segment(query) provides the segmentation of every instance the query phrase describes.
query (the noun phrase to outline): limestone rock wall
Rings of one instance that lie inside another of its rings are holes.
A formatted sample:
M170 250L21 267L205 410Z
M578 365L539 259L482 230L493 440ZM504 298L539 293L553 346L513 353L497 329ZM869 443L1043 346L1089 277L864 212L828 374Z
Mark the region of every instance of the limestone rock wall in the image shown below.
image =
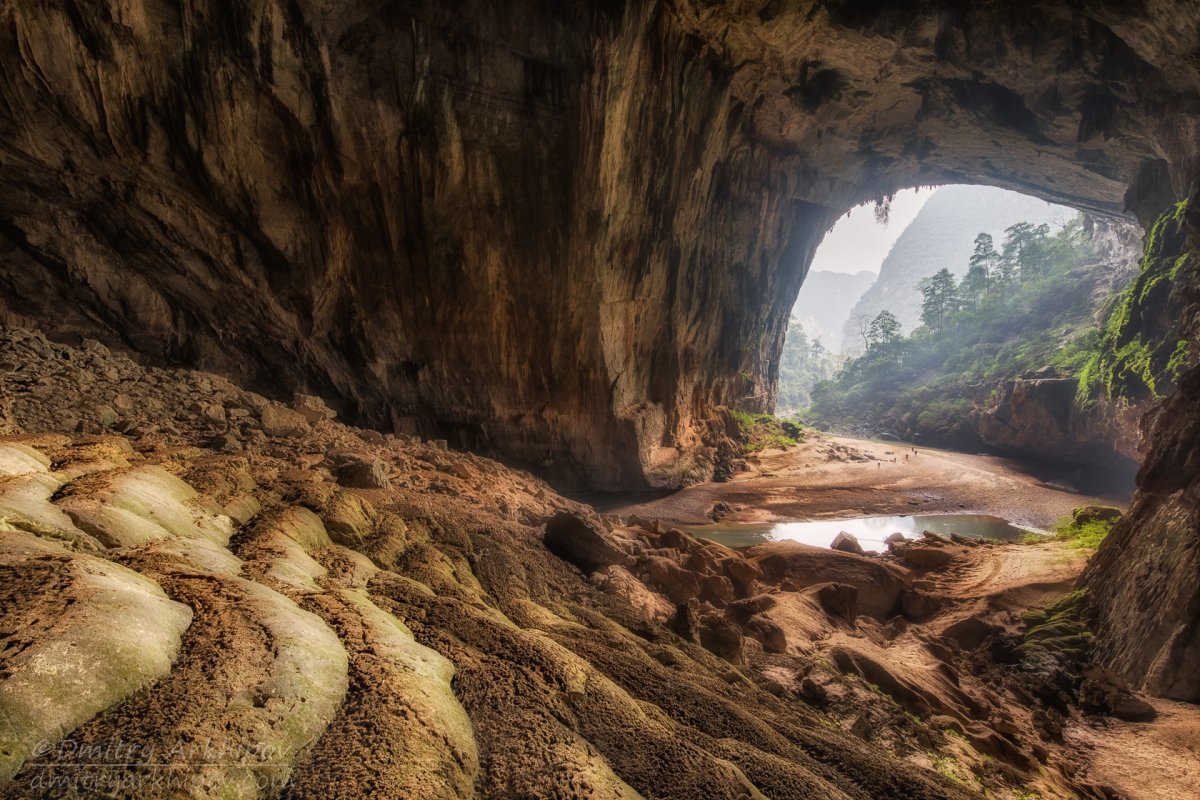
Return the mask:
M768 409L787 315L813 250L830 223L849 205L919 181L980 181L1035 192L1050 199L1119 214L1128 186L1137 211L1194 172L1196 72L1185 68L1197 35L1197 19L1172 7L1090 4L1086 13L1047 3L972 7L918 1L881 9L858 2L753 2L732 7L689 2L603 3L281 3L102 3L84 10L61 0L1 5L0 282L8 322L36 322L62 336L87 333L156 358L221 371L270 391L308 390L339 400L344 415L385 428L428 434L597 487L673 485L709 476L717 453L710 410L719 404Z

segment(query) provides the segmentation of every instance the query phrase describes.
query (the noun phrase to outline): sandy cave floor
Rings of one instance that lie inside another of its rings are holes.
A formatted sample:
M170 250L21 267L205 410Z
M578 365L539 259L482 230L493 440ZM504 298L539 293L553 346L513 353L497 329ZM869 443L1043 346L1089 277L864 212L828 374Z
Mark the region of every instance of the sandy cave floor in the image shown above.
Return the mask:
M965 513L998 515L1020 526L1045 530L1078 506L1091 504L1124 505L1124 497L1081 494L1056 488L1022 470L1017 462L997 456L970 454L924 447L913 448L902 443L879 442L807 431L805 441L786 449L771 449L748 459L750 469L723 483L705 482L656 499L632 498L630 502L617 502L604 510L619 515L635 514L657 518L668 524L689 525L709 523L708 512L716 502L726 502L737 510L722 522L782 522L794 520L908 514Z

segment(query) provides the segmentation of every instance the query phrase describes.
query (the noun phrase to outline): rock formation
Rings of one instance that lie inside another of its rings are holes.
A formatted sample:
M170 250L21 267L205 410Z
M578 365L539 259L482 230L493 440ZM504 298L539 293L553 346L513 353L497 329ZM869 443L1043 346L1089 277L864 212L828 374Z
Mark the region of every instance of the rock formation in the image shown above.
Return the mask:
M767 615L782 582L792 581L778 602L819 631L832 624L800 590L834 578L859 594L860 613L890 619L910 589L905 571L827 550L770 548L746 557L678 531L609 530L594 513L555 494L539 479L433 443L382 435L320 418L294 430L268 431L264 420L288 409L209 374L143 368L93 342L84 351L53 344L37 333L2 330L4 413L0 449L0 791L5 798L97 797L101 790L138 798L693 797L965 798L970 795L943 777L866 746L857 736L817 722L817 712L787 688L769 690L757 664L764 652L794 671L808 660ZM389 477L392 488L345 488L337 478L347 450L373 459ZM675 636L666 626L679 602L704 611L692 638Z

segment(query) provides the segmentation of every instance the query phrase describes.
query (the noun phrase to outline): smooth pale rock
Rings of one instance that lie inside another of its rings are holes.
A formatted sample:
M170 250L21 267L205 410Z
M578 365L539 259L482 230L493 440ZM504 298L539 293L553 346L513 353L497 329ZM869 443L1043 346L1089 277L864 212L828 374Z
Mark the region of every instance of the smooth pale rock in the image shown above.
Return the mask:
M366 499L353 492L338 491L322 508L321 515L330 536L337 543L350 547L360 546L374 532L376 515L373 505Z
M50 500L51 496L65 483L65 477L61 473L34 472L18 477L10 478L0 483L0 514L11 526L47 539L68 543L85 552L98 553L105 548L97 539L78 528L67 514Z
M90 718L167 674L180 649L181 637L193 618L190 608L170 600L152 580L105 560L72 553L57 545L15 530L0 521L0 564L19 575L46 559L57 563L62 585L29 585L27 592L46 591L47 595L29 594L24 602L44 607L42 629L24 650L5 658L5 677L0 683L0 785L12 776L40 742L53 743ZM5 630L27 619L0 619Z
M50 459L38 450L18 442L1 442L0 447L0 476L11 477L37 473L47 473L50 469Z
M159 467L150 465L113 473L101 473L82 478L78 488L69 483L57 505L71 518L75 525L109 547L132 547L165 537L202 538L223 546L232 534L232 522L223 515L207 513L194 501L198 495L188 484Z

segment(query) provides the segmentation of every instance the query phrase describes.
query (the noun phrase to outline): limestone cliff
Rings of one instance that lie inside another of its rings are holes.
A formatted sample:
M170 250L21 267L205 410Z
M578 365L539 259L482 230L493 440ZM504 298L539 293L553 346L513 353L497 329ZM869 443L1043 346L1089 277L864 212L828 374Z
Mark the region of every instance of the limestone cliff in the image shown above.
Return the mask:
M707 420L714 405L771 406L775 359L808 258L831 222L851 204L918 182L977 181L1030 191L1057 202L1118 213L1181 191L1196 169L1194 49L1198 16L1167 5L1004 3L969 7L927 0L894 4L763 0L733 7L689 2L606 3L370 3L199 2L183 10L161 0L81 9L61 0L3 4L0 61L5 101L0 120L0 202L5 316L37 321L62 334L86 332L160 358L230 373L266 390L308 389L337 399L344 413L385 428L430 434L596 486L672 485L709 475L715 455Z

